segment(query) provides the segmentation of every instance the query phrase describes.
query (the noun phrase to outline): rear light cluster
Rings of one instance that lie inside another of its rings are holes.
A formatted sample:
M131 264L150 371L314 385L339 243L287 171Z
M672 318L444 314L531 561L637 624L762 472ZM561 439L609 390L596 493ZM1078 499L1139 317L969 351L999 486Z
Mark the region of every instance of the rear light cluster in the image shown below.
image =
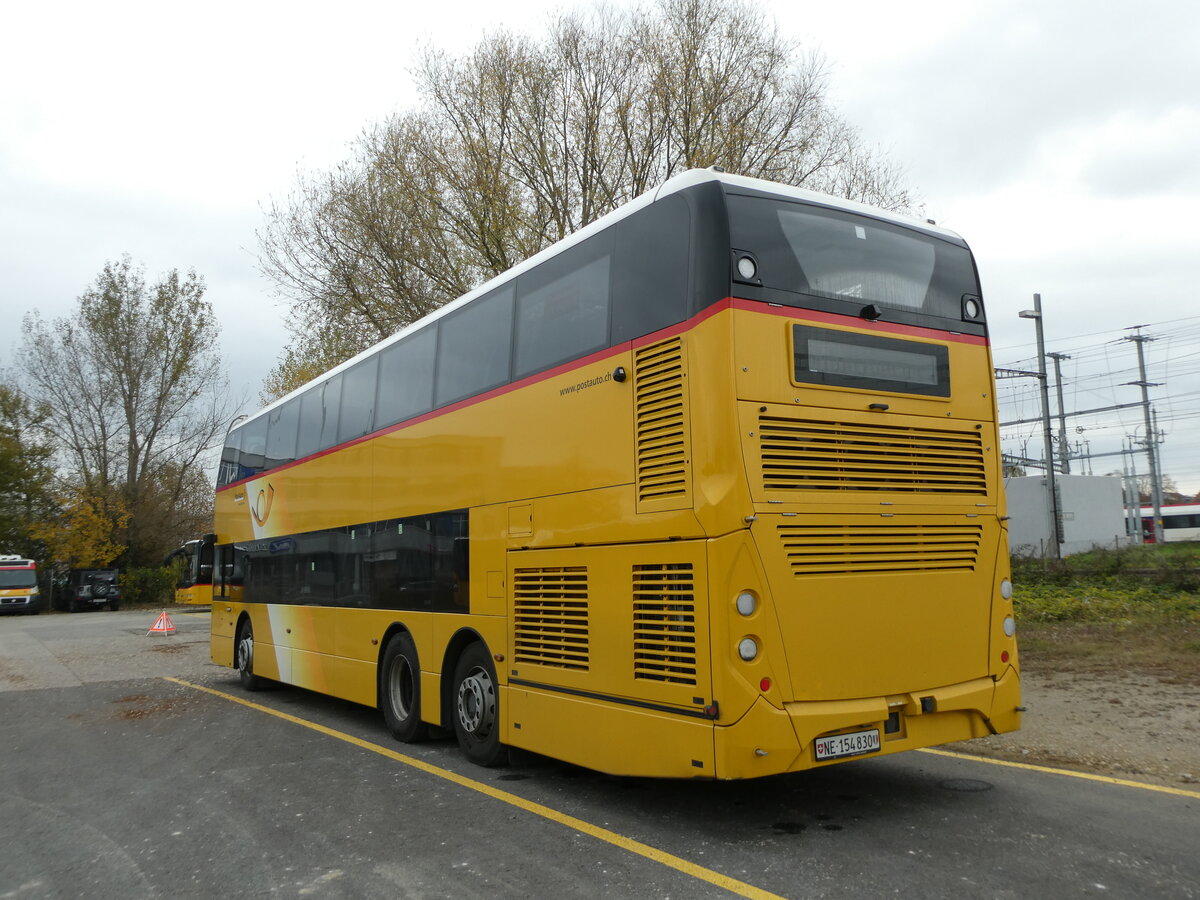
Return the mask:
M1014 638L1016 631L1016 624L1014 616L1009 612L1002 621L1002 629L1005 636L1010 639ZM1000 582L999 592L1004 601L1010 601L1013 595L1013 587L1011 581L1006 578ZM1009 649L1003 649L1000 654L1000 664L1007 664L1011 658Z
M758 601L756 594L747 590L739 593L735 599L735 606L738 612L742 617L747 618L751 616L757 611ZM738 656L744 661L749 662L757 658L759 651L758 643L753 637L747 636L740 639L737 645Z

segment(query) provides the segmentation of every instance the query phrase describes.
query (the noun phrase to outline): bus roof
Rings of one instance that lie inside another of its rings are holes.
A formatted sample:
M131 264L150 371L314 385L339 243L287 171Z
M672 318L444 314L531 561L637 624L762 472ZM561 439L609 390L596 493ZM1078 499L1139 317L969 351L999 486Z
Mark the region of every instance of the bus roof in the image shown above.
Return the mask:
M392 334L351 358L298 387L247 417L239 427L259 418L311 387L329 379L427 325L447 315L505 283L662 198L701 184L716 182L735 188L740 188L869 216L909 228L915 228L943 237L962 240L955 232L939 227L930 220L923 220L831 195L756 178L731 174L711 168L688 170L676 175L496 276L467 293Z

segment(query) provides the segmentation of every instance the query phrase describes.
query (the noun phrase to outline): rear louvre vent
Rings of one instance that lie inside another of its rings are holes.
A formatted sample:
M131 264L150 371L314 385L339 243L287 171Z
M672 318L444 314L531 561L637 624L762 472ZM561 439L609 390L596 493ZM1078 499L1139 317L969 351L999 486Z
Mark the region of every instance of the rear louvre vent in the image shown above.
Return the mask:
M517 569L513 572L515 660L519 662L577 670L588 670L589 664L588 580L586 566L556 568Z
M678 508L687 503L690 480L690 454L687 425L687 407L682 342L678 338L641 348L635 355L636 447L636 485L639 504L650 502L655 509Z
M696 612L694 578L691 564L635 565L633 571L634 678L638 679L689 685L697 684L696 631Z
M914 427L827 422L763 416L759 420L760 448L764 489L769 491L792 490L832 490L917 492L922 493L987 495L987 484L981 432Z
M777 527L793 574L797 576L945 571L975 571L982 534L982 525L958 524L936 525L882 523L877 525L789 525Z

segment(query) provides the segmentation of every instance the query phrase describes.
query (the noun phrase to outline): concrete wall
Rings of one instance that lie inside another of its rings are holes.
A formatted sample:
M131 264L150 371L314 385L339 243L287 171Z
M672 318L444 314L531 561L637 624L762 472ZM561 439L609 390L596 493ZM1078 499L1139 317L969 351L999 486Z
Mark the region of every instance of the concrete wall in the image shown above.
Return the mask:
M1057 475L1056 480L1060 496L1064 539L1062 555L1084 552L1097 546L1114 547L1127 545L1121 478L1114 476L1089 476ZM1006 479L1005 484L1008 505L1010 546L1014 555L1054 556L1049 500L1044 474Z

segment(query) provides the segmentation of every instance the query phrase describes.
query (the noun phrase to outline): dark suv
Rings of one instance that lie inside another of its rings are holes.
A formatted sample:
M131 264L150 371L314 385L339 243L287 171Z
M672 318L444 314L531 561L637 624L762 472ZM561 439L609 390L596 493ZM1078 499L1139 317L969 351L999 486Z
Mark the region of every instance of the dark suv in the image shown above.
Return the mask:
M75 612L107 605L110 610L117 610L120 606L120 593L118 572L114 569L76 569L71 571L65 591L65 605L70 611Z

